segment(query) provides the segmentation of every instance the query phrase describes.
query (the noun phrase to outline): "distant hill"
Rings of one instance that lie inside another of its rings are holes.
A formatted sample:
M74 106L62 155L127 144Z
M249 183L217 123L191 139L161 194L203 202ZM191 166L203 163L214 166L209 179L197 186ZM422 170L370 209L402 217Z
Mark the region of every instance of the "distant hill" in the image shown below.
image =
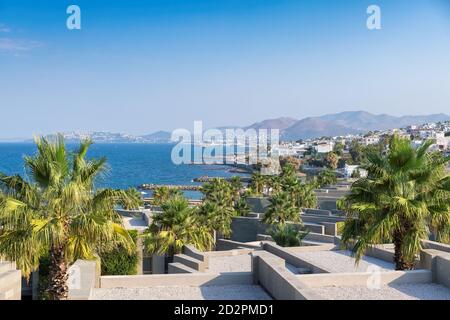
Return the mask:
M290 127L295 124L298 120L293 118L285 117L281 117L274 119L270 119L255 123L249 126L244 128L245 129L253 129L257 130L262 129L278 129L281 131L286 129Z
M170 141L171 137L171 133L166 131L158 131L147 135L141 136L142 139L149 143L165 143Z
M285 117L264 120L242 128L243 130L252 129L279 129L283 140L292 140L316 138L324 136L336 136L340 135L364 133L369 131L382 130L405 127L409 125L439 122L450 121L450 116L443 114L437 114L417 116L405 116L397 117L384 114L377 115L362 111L348 111L334 114L329 114L318 117L310 117L299 120L293 118ZM120 133L100 132L82 133L74 132L63 134L67 141L72 142L89 137L96 142L103 143L170 143L171 133L166 131L158 131L145 135L133 135ZM226 128L235 129L239 127L226 127L216 128L225 133Z
M348 111L339 113L326 115L319 117L320 119L333 122L340 125L351 128L364 131L377 130L383 130L404 127L409 125L433 122L446 121L450 119L450 116L443 114L437 114L418 116L405 116L397 117L384 114L376 115L363 111Z
M350 134L355 134L363 132L357 129L348 127L334 122L330 120L324 120L320 118L306 118L296 122L288 128L282 131L281 135L283 140L293 140L313 138L325 136L334 136Z
M315 138L323 136L333 136L362 133L375 130L384 130L405 127L409 125L429 123L429 122L450 121L450 116L443 114L436 114L420 116L407 116L397 117L384 114L376 115L362 111L348 111L339 113L326 115L317 117L306 118L298 121L291 126L282 131L282 138L288 140L295 140L300 139Z

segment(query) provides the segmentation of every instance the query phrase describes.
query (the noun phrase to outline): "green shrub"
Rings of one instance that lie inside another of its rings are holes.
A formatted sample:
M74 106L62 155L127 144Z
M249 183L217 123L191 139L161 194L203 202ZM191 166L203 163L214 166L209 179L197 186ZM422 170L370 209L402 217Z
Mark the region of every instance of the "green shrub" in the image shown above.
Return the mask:
M139 257L137 251L136 245L137 237L137 230L128 230L129 233L133 240L135 245L132 253L129 252L124 246L120 245L114 249L108 251L102 252L100 256L101 260L101 271L102 275L133 275L137 274L137 268L139 261Z
M283 247L292 247L301 246L301 242L303 238L305 238L308 233L307 231L300 230L292 225L288 224L278 224L269 232L276 244Z

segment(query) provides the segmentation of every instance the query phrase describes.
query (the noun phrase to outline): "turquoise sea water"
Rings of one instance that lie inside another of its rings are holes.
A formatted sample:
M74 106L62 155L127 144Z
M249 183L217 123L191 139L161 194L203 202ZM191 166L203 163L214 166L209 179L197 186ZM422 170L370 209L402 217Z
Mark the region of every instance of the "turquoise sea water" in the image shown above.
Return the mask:
M99 157L106 156L108 161L109 169L107 175L96 183L98 187L124 188L135 187L144 183L165 184L198 185L192 179L202 176L221 177L230 177L238 174L229 172L230 167L226 166L210 165L176 165L171 162L171 152L174 144L93 144L88 153L88 157ZM8 174L16 174L25 175L23 163L23 157L26 155L33 155L36 151L35 145L30 143L0 143L0 172ZM191 198L199 198L201 193L197 192L186 191L186 195ZM72 150L76 148L76 144L71 144L67 147Z

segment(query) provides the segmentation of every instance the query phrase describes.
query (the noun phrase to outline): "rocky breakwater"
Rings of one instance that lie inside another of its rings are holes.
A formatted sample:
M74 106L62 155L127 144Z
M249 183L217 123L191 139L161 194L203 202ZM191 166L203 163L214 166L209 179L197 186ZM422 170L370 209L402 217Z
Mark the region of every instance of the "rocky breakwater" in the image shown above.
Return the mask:
M169 185L151 184L143 184L137 187L141 190L152 190L156 189L160 187L167 187L171 189L175 189L191 191L199 191L201 186L191 185Z

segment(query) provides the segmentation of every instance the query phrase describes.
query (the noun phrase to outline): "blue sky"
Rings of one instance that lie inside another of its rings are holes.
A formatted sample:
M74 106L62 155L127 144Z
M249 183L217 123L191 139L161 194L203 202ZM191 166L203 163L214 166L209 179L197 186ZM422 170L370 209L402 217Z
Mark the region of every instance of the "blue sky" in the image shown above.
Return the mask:
M450 112L450 1L444 0L212 0L74 0L70 1L54 0L0 0L0 105L1 113L0 138L27 137L33 134L78 130L100 130L140 134L183 127L191 128L194 120L203 120L206 126L245 125L268 118L283 116L299 118L349 110L359 110L397 115ZM366 28L366 9L371 4L380 5L382 15L382 30L371 31ZM71 3L81 7L82 30L66 29L66 9Z

